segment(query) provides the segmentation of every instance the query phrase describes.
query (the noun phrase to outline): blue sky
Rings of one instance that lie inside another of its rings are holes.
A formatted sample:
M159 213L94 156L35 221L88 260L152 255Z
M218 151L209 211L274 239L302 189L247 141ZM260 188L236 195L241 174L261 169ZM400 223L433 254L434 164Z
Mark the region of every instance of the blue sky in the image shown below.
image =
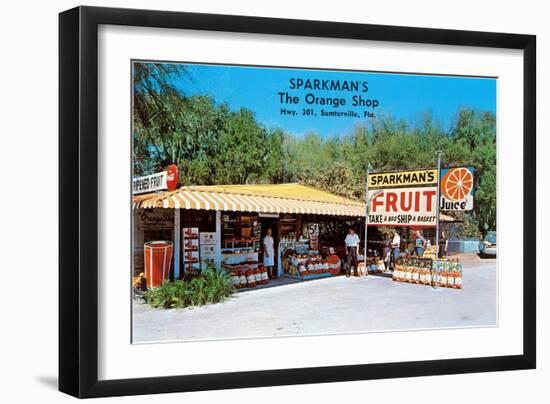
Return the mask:
M260 122L268 128L278 127L297 135L302 135L312 130L324 136L337 136L350 132L356 124L366 123L370 118L364 116L365 111L373 112L376 116L390 115L413 123L419 120L422 113L429 111L445 130L449 128L459 108L468 107L496 113L496 78L480 78L377 73L254 67L207 65L187 65L189 74L184 77L176 79L175 84L186 95L206 94L214 98L217 103L226 102L232 111L245 107L253 111ZM367 83L368 92L326 90L290 89L291 78L311 81L316 80L360 81ZM306 104L305 96L310 92L316 97L345 98L346 105L337 107ZM365 99L378 100L379 105L376 109L351 105L353 95L359 95ZM355 111L360 116L340 117L321 116L321 109L328 111ZM285 92L294 97L298 97L299 101L297 105L281 104L279 92ZM281 114L281 108L295 110L298 115L292 116ZM303 108L311 108L316 116L302 116Z

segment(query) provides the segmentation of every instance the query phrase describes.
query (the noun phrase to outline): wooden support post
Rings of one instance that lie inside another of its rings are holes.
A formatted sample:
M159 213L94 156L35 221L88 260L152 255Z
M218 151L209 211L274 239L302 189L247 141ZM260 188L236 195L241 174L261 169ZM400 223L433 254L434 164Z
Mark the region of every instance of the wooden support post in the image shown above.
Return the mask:
M180 279L180 269L181 247L181 213L180 209L174 209L174 242L173 251L174 257L173 255L174 263L174 279L176 280Z

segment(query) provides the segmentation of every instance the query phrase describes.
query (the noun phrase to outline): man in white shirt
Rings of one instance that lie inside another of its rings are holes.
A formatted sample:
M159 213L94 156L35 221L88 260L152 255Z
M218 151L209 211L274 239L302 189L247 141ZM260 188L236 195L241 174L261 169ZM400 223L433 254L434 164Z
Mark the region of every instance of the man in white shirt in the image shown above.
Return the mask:
M392 248L393 252L394 264L395 266L395 263L399 257L400 253L400 237L397 231L398 230L394 230L394 236L391 243Z
M354 268L354 272L357 277L357 254L360 241L359 236L355 233L353 228L349 228L348 233L345 239L345 243L347 251L346 271L346 275L348 278L351 274L351 269L353 265Z

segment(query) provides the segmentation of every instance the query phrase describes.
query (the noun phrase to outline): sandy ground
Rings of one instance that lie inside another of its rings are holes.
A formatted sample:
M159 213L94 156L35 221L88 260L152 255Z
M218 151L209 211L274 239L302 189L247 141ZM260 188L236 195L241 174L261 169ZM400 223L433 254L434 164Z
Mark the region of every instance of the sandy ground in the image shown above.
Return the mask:
M385 276L370 276L366 278L334 277L239 293L223 303L180 310L158 310L134 301L134 342L146 342L179 340L238 338L325 334L392 330L482 326L491 326L497 323L496 268L496 259L481 259L475 254L461 256L463 264L463 290L458 290L395 282Z

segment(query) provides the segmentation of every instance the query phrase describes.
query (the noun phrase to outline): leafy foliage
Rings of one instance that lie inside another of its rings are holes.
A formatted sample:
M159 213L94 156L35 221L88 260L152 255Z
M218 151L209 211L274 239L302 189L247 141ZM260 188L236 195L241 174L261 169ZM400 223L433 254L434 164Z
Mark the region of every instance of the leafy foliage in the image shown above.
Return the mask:
M252 111L244 108L232 112L226 104L217 104L211 97L204 95L187 96L173 84L173 77L187 77L190 73L179 65L136 64L134 79L134 175L142 175L161 170L171 163L176 163L180 170L180 182L184 185L238 184L300 182L350 198L364 200L366 171L369 164L377 170L411 169L433 167L437 150L444 151L444 166L469 165L475 167L476 191L474 212L459 215L482 233L496 228L496 120L494 114L465 108L458 111L452 127L447 131L427 112L420 115L415 122L398 120L390 116L381 116L355 128L350 133L328 138L313 132L300 136L285 132L278 128L267 128L258 121Z
M208 268L199 275L187 280L177 280L173 282L166 282L158 287L150 289L145 293L145 299L153 308L184 308L190 306L199 306L207 304L220 302L231 296L234 292L234 290L231 278L223 269Z

